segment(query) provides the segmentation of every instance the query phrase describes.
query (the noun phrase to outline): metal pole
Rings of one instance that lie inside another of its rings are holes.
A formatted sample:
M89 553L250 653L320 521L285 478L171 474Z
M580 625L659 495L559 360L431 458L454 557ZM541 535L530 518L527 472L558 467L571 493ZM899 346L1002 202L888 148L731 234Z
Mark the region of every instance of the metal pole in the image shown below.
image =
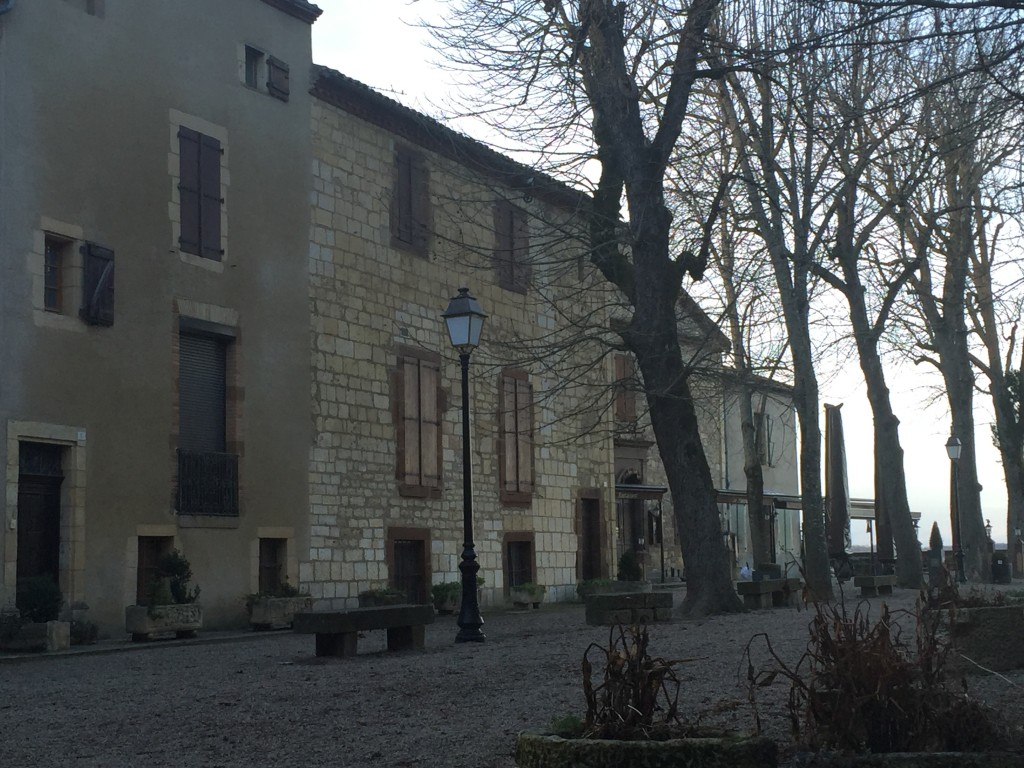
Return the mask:
M484 622L480 613L477 592L476 576L479 570L473 538L471 445L470 440L469 369L469 353L460 353L461 370L462 411L464 534L464 546L459 567L462 579L462 600L459 618L457 623L460 628L456 638L456 643L467 642L483 642L486 638L481 628Z
M658 504L658 518L660 550L660 556L661 562L660 566L661 574L661 582L665 584L665 560L664 537L663 515L662 502L659 497Z
M959 583L967 583L965 568L959 497L958 468L957 460L952 460L952 466L953 494L953 522L955 527L956 545L957 545L955 554L957 565Z

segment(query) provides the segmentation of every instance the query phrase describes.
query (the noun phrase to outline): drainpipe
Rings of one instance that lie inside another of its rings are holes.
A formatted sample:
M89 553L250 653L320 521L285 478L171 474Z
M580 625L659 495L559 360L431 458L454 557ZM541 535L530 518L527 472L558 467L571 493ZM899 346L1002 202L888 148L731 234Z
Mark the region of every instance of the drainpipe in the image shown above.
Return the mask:
M8 12L13 9L16 0L0 0L0 16Z

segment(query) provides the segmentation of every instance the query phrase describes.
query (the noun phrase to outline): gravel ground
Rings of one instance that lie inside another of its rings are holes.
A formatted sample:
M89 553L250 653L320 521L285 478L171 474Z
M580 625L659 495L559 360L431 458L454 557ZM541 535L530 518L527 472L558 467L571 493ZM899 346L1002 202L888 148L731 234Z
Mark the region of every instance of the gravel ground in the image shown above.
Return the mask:
M140 651L53 656L24 663L0 664L0 767L27 766L395 766L511 768L515 735L521 730L545 726L553 717L583 711L579 661L590 642L607 643L609 630L585 625L582 605L546 605L539 611L485 613L486 643L455 645L455 618L441 617L427 629L427 648L421 652L385 653L383 632L367 633L356 659L315 658L312 637L281 632L248 636L229 643L152 644ZM679 666L685 712L702 713L702 721L751 733L755 721L746 699L744 650L753 635L766 631L778 653L795 662L806 646L809 611L783 608L701 620L677 620L651 627L652 654L689 661ZM1022 722L1024 670L1002 678L970 677L970 691ZM765 732L785 739L784 686L777 685L765 691L759 707ZM892 607L913 607L915 593L902 590L887 600ZM873 615L882 601L871 600Z

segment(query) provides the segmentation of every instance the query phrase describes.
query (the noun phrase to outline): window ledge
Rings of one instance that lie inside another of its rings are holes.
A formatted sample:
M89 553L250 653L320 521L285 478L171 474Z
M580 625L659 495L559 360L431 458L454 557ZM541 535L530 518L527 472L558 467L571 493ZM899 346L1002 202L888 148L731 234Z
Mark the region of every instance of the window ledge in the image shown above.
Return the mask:
M179 528L200 528L223 529L235 529L240 528L240 516L210 516L188 515L180 514L176 516Z

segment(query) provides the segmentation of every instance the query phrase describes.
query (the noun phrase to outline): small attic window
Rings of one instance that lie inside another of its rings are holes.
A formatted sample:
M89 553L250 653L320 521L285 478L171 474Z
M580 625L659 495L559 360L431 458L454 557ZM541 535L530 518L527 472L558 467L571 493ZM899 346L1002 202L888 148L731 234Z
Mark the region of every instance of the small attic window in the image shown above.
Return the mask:
M245 49L244 80L246 85L252 88L259 88L260 78L260 73L262 69L264 56L263 52L246 44Z

